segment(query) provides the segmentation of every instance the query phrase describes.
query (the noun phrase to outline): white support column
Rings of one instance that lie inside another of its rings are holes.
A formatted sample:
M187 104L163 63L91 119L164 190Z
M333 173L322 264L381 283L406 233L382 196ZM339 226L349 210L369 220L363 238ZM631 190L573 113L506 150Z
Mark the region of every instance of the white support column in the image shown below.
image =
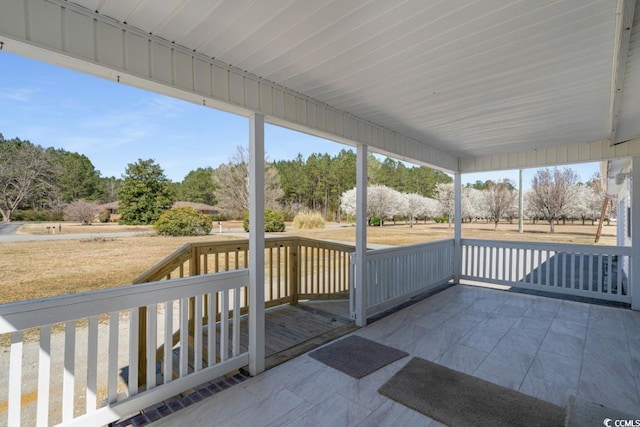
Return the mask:
M631 238L632 252L630 266L630 276L629 281L631 296L632 309L640 312L640 219L640 157L633 157L632 161L631 180L631 218L628 219L631 221Z
M264 115L253 113L249 119L250 127L249 156L249 269L249 372L253 376L265 371L265 302L264 279L264 178Z
M367 145L360 144L357 146L356 175L356 255L355 288L356 326L366 326L366 282L367 284L366 269L367 233L367 171L368 149Z
M523 195L524 197L523 184L523 170L522 167L519 171L519 210L518 208L519 216L519 232L522 233L524 232L524 202Z
M462 207L461 203L462 199L461 174L459 171L454 174L454 198L455 202L454 215L454 251L453 266L454 282L458 284L462 271L462 258L461 235L462 213Z

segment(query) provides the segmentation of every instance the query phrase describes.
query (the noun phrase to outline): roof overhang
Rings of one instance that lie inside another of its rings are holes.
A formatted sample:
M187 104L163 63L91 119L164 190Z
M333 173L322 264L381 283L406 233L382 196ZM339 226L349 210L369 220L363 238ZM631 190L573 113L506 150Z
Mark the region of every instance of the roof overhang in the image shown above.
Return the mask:
M353 145L365 144L375 151L449 171L471 172L592 161L640 155L640 9L634 0L504 2L499 0L416 2L407 1L309 2L305 0L226 1L176 0L159 1L43 0L10 0L0 15L0 40L4 49L196 103L241 114L262 113L272 123Z

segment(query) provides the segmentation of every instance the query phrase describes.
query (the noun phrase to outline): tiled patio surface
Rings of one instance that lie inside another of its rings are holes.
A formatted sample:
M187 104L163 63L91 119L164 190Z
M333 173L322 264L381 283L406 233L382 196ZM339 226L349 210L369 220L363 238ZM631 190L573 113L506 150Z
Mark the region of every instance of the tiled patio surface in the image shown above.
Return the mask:
M570 395L636 414L640 405L640 313L623 309L521 294L472 286L457 285L358 330L355 334L407 351L410 355L358 381L305 355L292 360L263 374L245 381L176 413L155 422L154 426L186 425L190 427L207 426L325 425L330 426L437 426L441 424L378 394L376 390L414 355L554 403L564 407Z

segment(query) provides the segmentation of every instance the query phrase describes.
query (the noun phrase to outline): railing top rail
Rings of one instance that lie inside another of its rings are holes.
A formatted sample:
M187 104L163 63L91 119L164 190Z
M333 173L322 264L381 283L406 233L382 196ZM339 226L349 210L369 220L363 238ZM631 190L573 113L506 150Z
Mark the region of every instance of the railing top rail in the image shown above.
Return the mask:
M159 280L190 259L193 253L217 253L249 250L249 239L230 239L232 240L208 241L187 243L149 269L144 272L133 280L133 284L147 283L153 281ZM350 252L355 250L355 246L332 241L319 240L295 236L266 236L265 241L265 249L274 248L280 246L292 246L297 245L322 248L339 251Z
M185 298L210 292L231 289L235 287L248 285L248 269L238 270L142 284L135 286L127 286L83 293L67 295L0 305L0 333L6 333L88 317L132 308L161 303L181 298Z
M371 250L367 252L367 259L371 260L391 254L397 254L408 253L431 248L453 246L454 242L454 239L444 239L435 241L423 243L408 245L398 246L387 248Z
M615 246L591 245L573 244L549 242L533 242L511 241L495 240L473 239L468 239L462 238L462 245L481 246L511 248L547 250L552 250L560 252L574 252L588 254L606 254L626 256L631 256L631 247Z
M298 244L308 246L322 247L330 249L345 251L347 252L355 250L355 245L328 240L322 240L314 239L303 237L294 237Z
M133 280L133 284L137 284L144 283L155 280L156 277L166 275L181 264L185 262L191 256L191 243L186 243L169 255L155 265L145 271Z

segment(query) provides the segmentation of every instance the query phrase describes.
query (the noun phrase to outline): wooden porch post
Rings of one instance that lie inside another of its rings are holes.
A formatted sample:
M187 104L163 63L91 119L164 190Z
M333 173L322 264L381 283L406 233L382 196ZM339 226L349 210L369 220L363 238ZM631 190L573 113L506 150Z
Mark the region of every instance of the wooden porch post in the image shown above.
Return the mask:
M250 220L249 229L249 361L249 373L253 376L265 371L265 312L264 267L265 263L264 216L264 115L253 113L249 119L250 125L249 158L249 216Z
M524 202L523 179L523 170L521 167L519 170L519 187L518 192L519 192L518 196L519 204L518 210L519 214L518 229L519 233L524 233Z
M459 284L462 270L462 258L461 235L462 214L461 203L462 196L461 179L461 173L457 171L454 175L454 197L455 201L454 224L454 246L453 269L454 282Z
M630 266L630 276L629 281L631 296L632 309L640 312L640 219L640 156L632 157L631 183L631 214L629 219L631 222L631 238L632 252Z
M355 322L357 326L366 326L366 282L367 284L366 269L367 231L367 172L368 146L360 143L357 147L356 182L356 252L355 256L356 260L355 270L355 311L356 317Z

